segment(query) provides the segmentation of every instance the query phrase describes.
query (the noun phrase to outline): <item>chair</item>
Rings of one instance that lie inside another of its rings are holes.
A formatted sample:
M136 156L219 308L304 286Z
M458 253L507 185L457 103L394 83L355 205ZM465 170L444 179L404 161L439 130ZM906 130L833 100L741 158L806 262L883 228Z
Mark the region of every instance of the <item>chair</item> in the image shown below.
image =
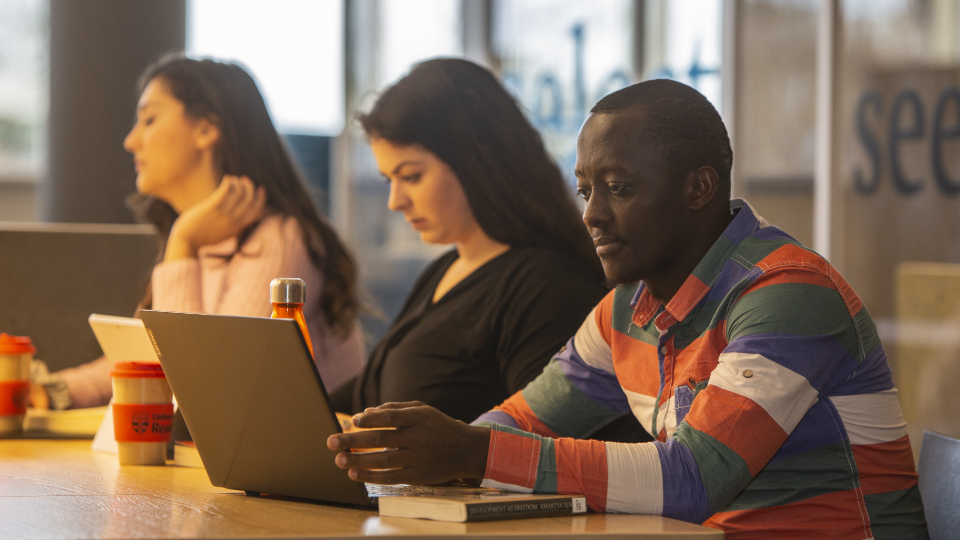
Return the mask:
M960 441L934 432L925 431L918 468L920 490L931 540L955 540L960 538Z

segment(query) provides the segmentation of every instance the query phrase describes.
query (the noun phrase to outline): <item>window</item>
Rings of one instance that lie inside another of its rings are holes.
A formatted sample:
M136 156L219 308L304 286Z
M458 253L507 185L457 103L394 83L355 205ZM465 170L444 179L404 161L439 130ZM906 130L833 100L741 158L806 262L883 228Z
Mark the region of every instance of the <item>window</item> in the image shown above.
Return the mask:
M577 0L501 0L494 3L493 22L493 48L500 61L501 76L505 84L528 111L531 122L537 127L564 174L572 183L576 149L576 137L589 109L602 97L633 82L633 2L626 0L609 0L601 2L584 2Z
M188 9L187 53L193 57L211 56L217 59L240 61L254 74L270 108L273 119L279 130L285 133L332 136L339 134L344 125L343 0L275 0L265 3L254 0L191 0Z
M44 174L45 140L48 103L48 22L47 2L41 0L0 0L0 220L27 221L36 219L34 196L36 186Z

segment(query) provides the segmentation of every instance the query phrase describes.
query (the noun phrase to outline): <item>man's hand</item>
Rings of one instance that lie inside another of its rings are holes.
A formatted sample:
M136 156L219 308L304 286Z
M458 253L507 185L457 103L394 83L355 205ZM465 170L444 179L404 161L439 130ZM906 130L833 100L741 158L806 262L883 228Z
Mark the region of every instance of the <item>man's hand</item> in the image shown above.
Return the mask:
M482 479L485 471L490 435L489 428L470 426L419 402L388 403L375 408L370 408L352 418L354 425L361 428L374 428L367 431L331 435L326 442L330 449L341 452L336 458L336 463L340 468L349 469L350 478L358 481L385 484L434 484L459 479ZM388 450L362 453L364 448L384 448Z
M198 203L184 211L175 222L169 237L164 257L164 261L196 257L199 247L218 243L236 235L263 216L266 204L266 191L262 186L257 188L249 178L226 175L213 193Z

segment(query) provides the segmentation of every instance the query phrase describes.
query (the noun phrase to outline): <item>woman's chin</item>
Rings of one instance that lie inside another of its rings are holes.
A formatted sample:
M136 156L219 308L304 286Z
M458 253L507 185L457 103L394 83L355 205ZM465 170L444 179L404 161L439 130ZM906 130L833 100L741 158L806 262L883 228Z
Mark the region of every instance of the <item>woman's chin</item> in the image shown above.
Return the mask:
M454 243L445 236L432 231L426 230L424 231L419 231L420 238L424 243L432 245L448 245Z
M155 197L156 193L148 177L145 177L142 173L137 176L136 183L136 188L138 193Z

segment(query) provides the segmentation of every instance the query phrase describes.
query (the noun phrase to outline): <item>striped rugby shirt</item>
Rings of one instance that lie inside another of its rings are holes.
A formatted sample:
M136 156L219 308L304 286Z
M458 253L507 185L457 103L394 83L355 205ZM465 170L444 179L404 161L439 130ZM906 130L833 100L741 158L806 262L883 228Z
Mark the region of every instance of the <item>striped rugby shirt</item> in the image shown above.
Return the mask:
M474 422L492 427L484 485L524 491L585 494L593 511L658 514L723 529L727 538L924 539L927 535L912 453L887 360L872 319L853 290L828 262L755 214L743 200L733 200L730 207L738 214L666 307L651 296L642 284L620 285L602 300L572 339L529 386ZM582 440L603 425L632 412L657 441L631 444Z

